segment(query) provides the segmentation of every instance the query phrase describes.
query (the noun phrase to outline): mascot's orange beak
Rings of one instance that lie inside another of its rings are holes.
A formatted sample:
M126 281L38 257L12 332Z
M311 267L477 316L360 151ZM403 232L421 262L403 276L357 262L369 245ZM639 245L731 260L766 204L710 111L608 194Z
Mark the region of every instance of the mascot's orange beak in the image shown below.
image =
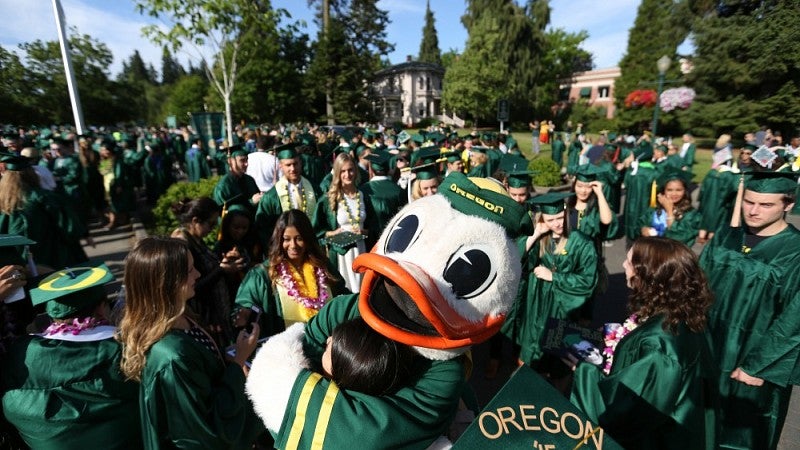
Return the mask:
M408 345L436 349L450 349L464 347L483 342L496 333L506 318L502 315L493 317L487 316L477 323L470 322L451 307L429 275L421 268L413 263L396 261L386 256L372 253L358 255L353 264L354 270L364 273L359 300L359 311L364 320L374 329L388 338Z

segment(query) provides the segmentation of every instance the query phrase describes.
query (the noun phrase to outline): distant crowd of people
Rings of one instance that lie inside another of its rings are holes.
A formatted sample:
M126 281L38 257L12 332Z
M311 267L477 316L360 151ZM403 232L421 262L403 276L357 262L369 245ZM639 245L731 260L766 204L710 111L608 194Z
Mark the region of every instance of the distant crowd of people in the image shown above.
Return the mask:
M373 249L397 212L406 205L436 193L450 173L494 180L509 197L529 211L530 233L517 239L523 273L515 302L499 334L490 340L490 360L483 375L496 378L504 339L513 343L518 364L531 366L561 389L576 406L626 448L776 448L794 384L800 379L800 234L784 217L797 206L800 136L786 144L766 127L736 145L724 134L716 143L711 170L701 182L698 205L691 200L698 151L690 133L675 140L604 132L590 140L580 123L557 132L551 122L531 121L533 158L549 145L553 161L563 170L565 189L534 195L534 172L511 132L474 132L464 135L440 126L413 131L382 127L240 127L235 142L206 140L189 130L99 131L81 136L53 129L15 129L4 135L0 166L0 299L4 299L2 344L3 440L16 448L77 448L89 442L100 448L246 448L275 445L244 391L249 364L260 340L291 331L292 324L312 322L322 308L339 296L360 293L363 275L352 266L358 256ZM319 372L344 389L372 396L390 396L413 377L421 355L355 319L335 331ZM151 207L173 182L207 179L215 172L221 176L210 195L183 199L170 206L179 226L167 237L151 237L136 243L125 261L123 305L110 306L103 287L113 277L108 267L89 263L82 244L92 245L88 229L93 218L111 229L129 222L141 197ZM561 360L546 351L541 340L551 319L592 327L595 300L609 288L604 250L624 236L628 253L624 265L630 314L604 349L602 364ZM445 402L440 408L451 416L391 442L426 448L460 408ZM690 249L696 243L705 245L698 258Z

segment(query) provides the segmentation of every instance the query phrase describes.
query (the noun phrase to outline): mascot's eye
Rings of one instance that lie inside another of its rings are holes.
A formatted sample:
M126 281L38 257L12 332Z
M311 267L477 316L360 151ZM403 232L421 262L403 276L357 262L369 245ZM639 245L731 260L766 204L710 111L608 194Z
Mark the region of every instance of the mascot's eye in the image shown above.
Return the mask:
M385 249L386 254L394 252L402 252L406 250L419 234L419 218L415 215L411 214L403 218L395 224L386 240Z
M480 248L466 247L460 249L452 255L445 268L443 278L451 284L453 292L459 298L467 299L475 297L483 293L494 281L497 276L497 271L493 266L489 253Z

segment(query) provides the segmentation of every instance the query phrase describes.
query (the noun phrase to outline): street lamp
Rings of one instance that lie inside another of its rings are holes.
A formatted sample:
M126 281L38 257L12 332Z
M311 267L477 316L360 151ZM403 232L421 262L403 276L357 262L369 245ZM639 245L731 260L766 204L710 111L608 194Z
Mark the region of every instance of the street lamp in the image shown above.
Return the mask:
M657 94L656 103L654 108L652 128L653 138L655 140L657 136L657 129L660 104L660 96L662 92L665 79L665 75L671 64L671 59L665 55L657 60L657 68L659 73L657 89Z

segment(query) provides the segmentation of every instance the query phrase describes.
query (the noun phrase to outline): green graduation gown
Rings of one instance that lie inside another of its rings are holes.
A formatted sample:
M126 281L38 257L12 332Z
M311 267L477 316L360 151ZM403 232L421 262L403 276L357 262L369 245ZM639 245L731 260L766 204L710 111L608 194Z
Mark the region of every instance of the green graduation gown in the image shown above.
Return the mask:
M551 149L551 157L561 168L563 165L563 154L566 148L565 143L561 139L557 139L552 142Z
M280 431L275 436L275 448L317 448L313 444L324 444L324 449L347 450L359 448L424 449L446 430L454 416L465 385L464 356L439 362L415 357L413 379L395 393L379 397L366 395L359 392L340 390L332 381L304 369L295 381ZM304 347L306 355L318 369L327 339L337 325L358 316L358 294L334 298L305 326Z
M715 376L706 332L695 333L680 324L675 335L662 328L663 316L656 316L649 319L619 341L610 374L606 376L599 367L584 363L577 365L570 400L622 445L630 449L713 449L716 426L714 407L715 394L712 388Z
M568 149L567 160L567 173L570 175L574 175L579 167L580 158L580 154L582 150L582 143L576 139L576 140L571 143Z
M651 193L653 181L660 175L660 169L649 162L641 162L635 175L630 168L625 174L626 197L624 209L625 225L625 235L631 241L637 238L640 234L640 229L636 227L638 220L649 207Z
M695 163L696 155L696 145L691 142L687 148L685 155L681 157L683 161L683 166L688 168L687 169L691 171L692 168Z
M272 336L285 330L286 326L280 297L277 288L270 278L265 264L259 264L250 269L241 284L237 293L235 302L237 308L250 308L255 305L260 307L262 311L260 322L260 337ZM339 276L328 285L333 297L350 293L341 278ZM327 268L330 273L337 275L337 270L329 264Z
M191 147L184 155L187 178L189 182L196 182L202 179L209 178L211 175L211 171L207 161L207 157L204 151L196 147Z
M693 246L697 237L700 227L701 214L696 210L692 209L684 213L683 217L679 220L674 220L670 227L665 230L663 236L669 238L676 240L685 244L689 247ZM661 209L651 208L640 216L637 222L639 231L643 227L653 227L653 215L657 210L661 214L667 214Z
M365 228L368 234L366 241L366 248L371 249L377 241L390 220L401 208L407 204L408 198L407 193L388 177L376 177L369 182L365 184L360 188L366 201L366 210L367 216L365 222Z
M268 249L272 235L273 230L279 217L284 211L282 204L289 205L288 198L282 201L279 189L283 192L287 192L285 179L282 178L279 182L263 195L256 208L255 219L255 223L259 238L261 242L262 248ZM306 199L306 206L304 212L311 218L315 208L318 194L309 181L302 177L303 192Z
M238 177L229 172L220 179L214 189L212 196L213 200L220 206L226 205L229 209L232 205L241 205L254 217L256 207L251 200L253 195L261 193L255 181L250 175L244 174Z
M526 254L524 253L525 239L517 240L523 257L523 279L524 289L520 288L517 298L502 328L503 333L521 347L520 358L526 365L541 358L543 354L540 343L548 318L566 318L571 312L576 311L593 295L598 279L598 259L593 242L579 231L573 231L569 236L564 253L555 255L546 253L540 258L539 251L542 241L537 241ZM547 281L537 278L533 273L533 269L540 265L549 268L553 274L553 281Z
M88 232L73 210L60 194L36 188L29 192L24 208L11 214L0 214L0 233L7 234L19 234L37 242L29 247L36 263L57 269L87 261L87 257L80 242L80 238ZM27 255L23 254L24 247L18 247L20 260L26 260Z
M711 169L703 180L700 190L699 199L699 209L701 216L700 229L713 233L718 231L722 226L726 226L730 223L736 196L740 175L727 170L722 170Z
M254 412L244 390L245 376L240 366L229 362L224 362L216 355L182 330L173 329L152 346L146 355L146 362L141 378L139 401L145 449L177 448L186 449L250 449L253 441L264 428Z
M775 449L786 416L792 384L800 384L800 256L800 231L789 224L786 229L762 241L752 249L744 247L744 231L742 227L721 229L706 246L700 257L700 263L706 274L716 299L709 312L709 329L715 351L715 360L721 371L718 382L720 387L722 431L720 444L735 449ZM747 374L764 380L763 386L755 387L730 379L730 373L739 366Z
M89 448L106 449L133 449L142 447L140 418L137 412L138 383L126 380L120 371L121 347L113 338L114 327L102 326L91 330L91 341L78 342L71 340L45 338L37 335L22 336L11 346L4 362L3 379L3 410L6 417L19 431L25 442L35 450L81 450ZM90 335L85 331L74 338L86 338Z

